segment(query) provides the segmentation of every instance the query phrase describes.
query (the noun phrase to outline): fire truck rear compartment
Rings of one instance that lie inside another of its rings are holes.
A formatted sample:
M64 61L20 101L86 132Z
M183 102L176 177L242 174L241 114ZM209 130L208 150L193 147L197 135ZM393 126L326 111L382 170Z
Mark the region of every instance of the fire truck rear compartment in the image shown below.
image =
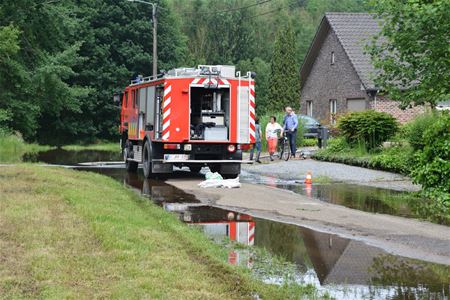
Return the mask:
M193 140L218 141L229 141L230 92L229 88L215 88L191 87L190 94L190 139Z

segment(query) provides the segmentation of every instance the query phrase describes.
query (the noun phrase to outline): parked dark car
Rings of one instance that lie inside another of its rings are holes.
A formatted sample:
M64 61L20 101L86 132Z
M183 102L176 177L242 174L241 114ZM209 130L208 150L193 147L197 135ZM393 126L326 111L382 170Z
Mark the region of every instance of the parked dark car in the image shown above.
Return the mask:
M320 123L319 121L309 116L305 115L298 115L298 120L303 124L304 132L304 137L312 137L316 138L318 136Z

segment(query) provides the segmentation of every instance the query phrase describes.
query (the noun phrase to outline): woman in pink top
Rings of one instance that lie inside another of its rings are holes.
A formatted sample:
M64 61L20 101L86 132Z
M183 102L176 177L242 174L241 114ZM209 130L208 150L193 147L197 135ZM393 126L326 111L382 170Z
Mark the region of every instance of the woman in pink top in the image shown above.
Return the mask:
M265 130L267 143L268 143L268 148L271 162L272 160L273 162L273 155L276 151L279 135L279 133L282 137L283 129L279 123L276 123L276 117L271 115L270 120L270 121L267 125Z

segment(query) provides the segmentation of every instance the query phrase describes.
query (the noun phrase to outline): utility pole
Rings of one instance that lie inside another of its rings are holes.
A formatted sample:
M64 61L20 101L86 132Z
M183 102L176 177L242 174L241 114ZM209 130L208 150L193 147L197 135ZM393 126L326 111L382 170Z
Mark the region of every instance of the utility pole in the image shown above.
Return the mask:
M158 60L157 51L157 5L156 3L152 3L140 0L128 0L126 1L132 2L136 2L145 4L153 6L152 7L152 17L151 21L153 29L153 61L152 72L153 77L156 77L158 73L157 64L157 58Z
M152 75L156 78L158 72L157 67L157 58L158 60L157 53L157 21L156 12L157 6L158 5L154 4L152 6L152 13L153 33L153 73Z

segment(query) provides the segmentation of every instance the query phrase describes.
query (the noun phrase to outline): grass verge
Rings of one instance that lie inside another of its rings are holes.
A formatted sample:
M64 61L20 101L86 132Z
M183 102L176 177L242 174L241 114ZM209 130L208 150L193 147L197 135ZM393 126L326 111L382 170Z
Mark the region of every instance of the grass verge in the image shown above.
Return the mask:
M187 227L170 214L111 179L97 174L61 169L40 167L29 165L18 165L14 167L3 167L0 174L0 257L2 264L0 271L0 294L6 298L59 298L196 299L251 299L256 293L265 299L298 298L304 296L316 297L311 289L291 288L264 284L252 278L249 271L226 264L226 250L211 242L198 231Z
M87 145L76 145L78 144L70 145L66 145L62 147L64 150L77 151L87 150L108 151L120 151L120 147L119 143L115 143L105 142L107 143L102 143Z
M339 138L329 140L329 144L327 148L321 149L313 154L312 158L319 160L341 163L368 168L393 172L409 176L411 170L411 166L413 154L413 150L408 146L394 146L387 148L385 148L377 152L369 152L361 147L352 148Z
M35 144L29 144L25 143L21 137L14 135L4 134L0 134L0 163L14 163L21 162L22 156L26 153L30 153L41 151L45 151L51 149L51 146L46 146Z

